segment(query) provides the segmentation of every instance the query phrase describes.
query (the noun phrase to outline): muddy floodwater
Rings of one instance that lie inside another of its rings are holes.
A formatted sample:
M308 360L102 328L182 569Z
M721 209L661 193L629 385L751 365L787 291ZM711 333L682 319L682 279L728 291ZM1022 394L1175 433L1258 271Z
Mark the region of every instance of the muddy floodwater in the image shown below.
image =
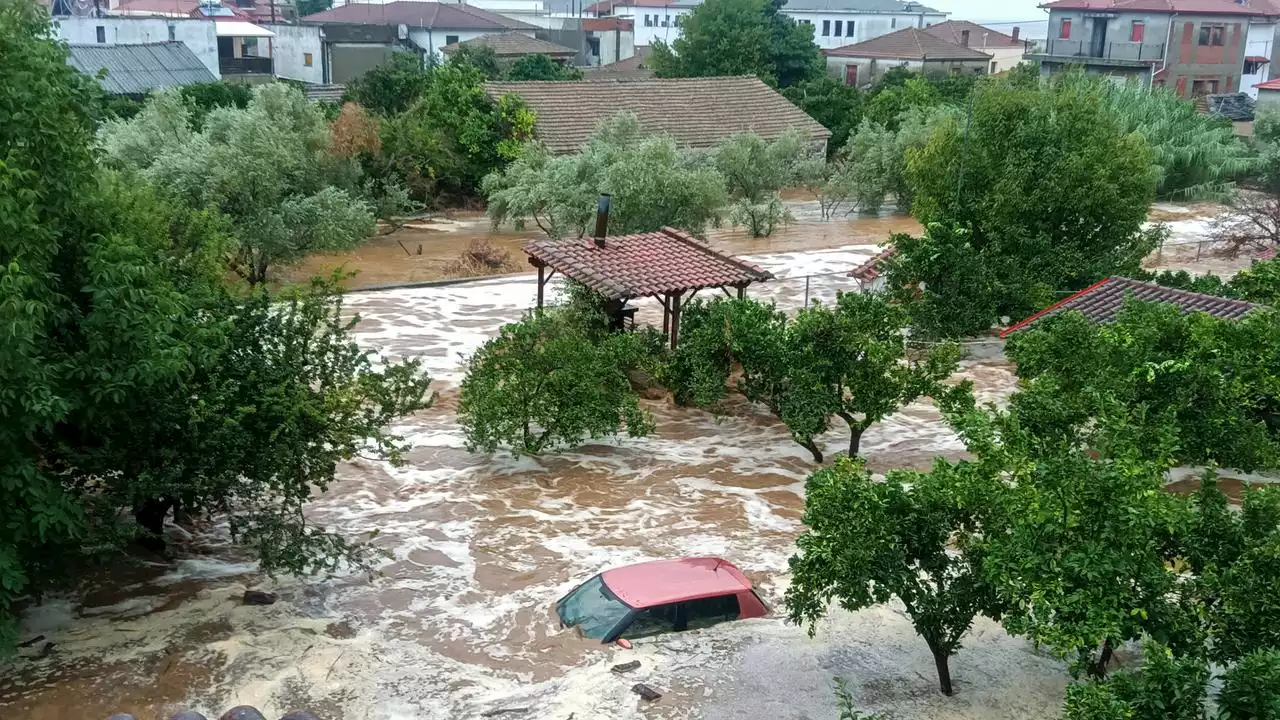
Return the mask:
M801 527L804 479L814 468L808 456L767 413L741 402L721 417L646 400L658 426L651 439L599 442L539 459L468 453L455 416L461 360L534 303L535 281L528 273L448 286L351 293L347 306L360 314L359 341L392 357L422 356L441 395L434 407L396 424L413 447L403 468L363 459L341 466L336 484L310 507L314 522L351 536L378 533L374 542L392 555L376 577L270 581L231 548L217 524L191 536L172 528L180 559L86 578L82 592L49 598L25 613L19 655L0 675L0 717L39 720L95 719L123 709L152 720L186 706L214 715L235 704L255 704L272 717L305 706L327 719L407 720L422 718L835 718L831 678L844 677L863 711L892 710L897 718L1020 718L1056 716L1067 677L1061 664L981 619L951 666L958 694L950 699L937 694L931 657L894 604L854 614L838 611L818 626L816 638L774 616L637 642L632 650L601 646L557 629L549 609L555 599L606 566L704 553L727 557L746 571L775 610L781 607L788 560ZM818 224L811 216L770 239L752 240L724 230L711 241L772 270L780 279L749 290L790 310L856 287L843 273L872 255L890 232L913 230L912 220L890 216ZM927 402L906 408L868 431L862 445L872 468L927 467L935 456L956 457L962 448ZM999 402L1016 382L996 340L973 343L958 377L972 379L982 400ZM471 230L419 231L440 247L422 256L400 256L367 282L406 279L403 263L449 259L486 228L474 217ZM247 586L278 592L280 601L268 607L243 606L238 599ZM659 701L644 704L629 689L641 681L665 694ZM354 252L364 270L377 270L380 245ZM640 302L639 321L661 322L655 302ZM624 676L610 672L610 665L636 659L642 667ZM839 427L825 438L829 455L844 447ZM493 241L517 249L522 235L496 235Z

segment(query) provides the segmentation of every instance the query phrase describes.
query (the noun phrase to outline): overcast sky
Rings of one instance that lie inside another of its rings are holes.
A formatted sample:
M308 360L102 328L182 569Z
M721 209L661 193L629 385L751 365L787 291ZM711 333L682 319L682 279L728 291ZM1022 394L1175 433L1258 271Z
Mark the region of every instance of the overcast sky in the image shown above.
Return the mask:
M1037 6L1046 0L923 0L923 4L941 10L951 12L951 19L965 19L977 22L1021 22L1031 20L1047 20L1047 12Z

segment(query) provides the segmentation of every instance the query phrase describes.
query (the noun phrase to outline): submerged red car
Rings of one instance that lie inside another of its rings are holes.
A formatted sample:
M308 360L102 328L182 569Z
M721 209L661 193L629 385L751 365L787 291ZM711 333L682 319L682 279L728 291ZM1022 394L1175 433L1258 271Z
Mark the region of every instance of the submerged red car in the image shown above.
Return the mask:
M606 643L665 633L704 628L724 621L761 617L769 612L742 572L728 561L713 557L696 557L673 560L652 561L608 570L583 583L556 603L556 611L563 627L578 627L586 637L597 638Z

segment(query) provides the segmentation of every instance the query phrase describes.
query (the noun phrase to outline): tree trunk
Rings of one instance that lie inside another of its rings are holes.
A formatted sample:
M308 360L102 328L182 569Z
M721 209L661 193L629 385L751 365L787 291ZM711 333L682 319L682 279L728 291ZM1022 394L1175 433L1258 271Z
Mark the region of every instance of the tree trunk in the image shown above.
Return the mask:
M814 462L820 464L822 463L824 459L823 454L812 439L802 440L797 440L798 443L812 454Z
M850 424L850 438L848 454L849 458L854 458L859 454L861 438L865 430L865 427Z
M953 695L953 690L949 668L949 654L932 648L931 649L934 659L940 685L940 690L944 695L949 696Z
M1103 641L1101 649L1097 658L1090 668L1089 673L1092 677L1100 680L1106 677L1109 664L1113 654L1113 650L1109 637Z

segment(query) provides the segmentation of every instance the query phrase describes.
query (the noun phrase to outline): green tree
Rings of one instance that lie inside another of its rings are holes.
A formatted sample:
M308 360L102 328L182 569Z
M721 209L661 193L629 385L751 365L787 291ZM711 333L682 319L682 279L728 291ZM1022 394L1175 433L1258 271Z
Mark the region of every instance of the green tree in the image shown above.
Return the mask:
M732 363L739 363L743 373L736 387L750 401L763 403L786 424L796 442L810 451L816 463L824 459L816 439L830 427L831 417L839 417L849 427L849 456L859 453L861 436L872 425L920 397L942 393L942 382L956 369L959 356L957 347L944 344L924 353L909 352L903 332L905 316L900 308L875 295L842 293L833 305L816 304L789 320L770 306L757 301L721 299L690 304L686 309L682 329L682 343L675 353L670 371L677 400L708 406L724 395Z
M725 180L727 189L735 202L731 210L735 223L746 225L753 238L770 235L776 225L789 219L780 195L782 188L793 186L799 180L799 170L809 154L809 139L803 131L790 129L774 140L768 141L753 133L738 133L722 141L712 152L712 162Z
M1205 690L1209 677L1209 668L1202 658L1177 656L1159 643L1147 642L1143 646L1143 661L1140 671L1122 670L1106 680L1075 684L1068 687L1063 720L1202 720L1205 716Z
M393 116L405 111L426 93L431 81L431 65L425 65L422 56L415 52L394 52L387 61L368 71L361 76L348 82L343 100L357 103L370 111L386 116Z
M1110 82L1103 78L1082 73L1071 73L1058 81L1064 83L1081 83L1089 92L1100 94L1123 131L1137 133L1148 142L1157 174L1157 197L1161 199L1226 201L1234 194L1234 179L1254 172L1258 166L1257 158L1235 134L1232 123L1224 118L1198 112L1194 103L1179 97L1172 90L1162 87L1146 88Z
M153 123L149 111L127 123L108 124L101 133L108 158L117 166L136 171L175 198L194 207L214 207L227 216L235 242L228 249L229 267L252 286L266 282L271 267L298 261L309 252L352 248L374 233L372 207L358 195L360 168L352 159L331 155L329 125L315 106L307 102L300 91L280 83L256 87L253 100L246 109L218 108L209 114L201 131L182 144L167 143L190 119L169 100L157 99L156 114L166 114L164 124ZM163 148L150 161L141 153L125 149L150 146ZM159 126L174 132L156 132Z
M642 357L639 335L605 333L603 317L592 313L586 318L564 309L546 309L533 312L520 321L504 326L497 337L484 344L468 361L457 413L471 451L491 452L506 446L516 453L533 455L559 447L572 447L586 440L625 433L631 437L644 437L653 431L653 422L629 384L628 371L639 366Z
M1116 413L1137 429L1136 441L1146 454L1154 453L1172 439L1179 462L1219 465L1247 470L1276 467L1280 460L1280 435L1271 424L1280 406L1280 382L1276 373L1280 355L1280 318L1273 312L1255 312L1234 323L1199 313L1185 315L1171 305L1130 301L1111 324L1097 325L1077 313L1067 313L1014 336L1006 349L1021 380L1020 391L1010 402L1021 422L1043 436L1093 444L1109 428L1097 420Z
M1081 288L1106 276L1139 271L1141 259L1154 247L1157 231L1143 231L1147 208L1156 190L1151 153L1140 136L1126 133L1100 94L1089 87L1063 82L1044 89L1026 89L999 82L982 85L974 94L968 118L948 116L935 128L924 148L907 150L907 181L915 192L911 212L926 226L936 223L968 230L963 238L988 276L996 279L994 314L1021 318L1051 303L1055 292ZM987 303L987 287L966 304ZM899 267L911 276L911 269L902 263Z
M842 458L832 467L813 473L806 483L804 523L808 528L797 541L799 552L790 559L791 583L785 597L790 621L808 625L810 636L816 631L816 621L825 615L832 600L853 612L899 598L917 633L924 639L934 658L942 694L953 693L948 659L957 652L976 615L989 609L992 599L974 553L953 554L951 544L973 520L962 499L964 481L955 477L958 469L941 461L931 472L890 471L883 482L875 482L861 461Z
M516 81L556 81L579 80L583 77L581 70L565 64L556 62L546 55L539 54L521 56L507 69L505 76L507 80Z
M322 12L331 8L333 0L296 0L295 6L299 17L305 17Z
M220 81L209 83L203 83L181 86L178 90L182 100L191 113L191 123L197 131L203 126L204 119L215 109L220 107L247 108L252 99L252 86L244 83Z
M657 230L664 226L674 226L701 235L711 225L719 224L721 212L727 201L724 178L702 158L680 150L668 136L644 136L634 115L622 114L602 122L579 154L553 156L540 146L531 147L503 170L487 177L482 186L489 203L489 216L495 225L509 222L522 230L529 221L552 238L582 238L592 222L600 192L612 195L609 233L622 234Z
M890 293L907 311L913 332L921 338L954 338L986 333L996 321L996 281L990 269L976 256L968 229L932 222L920 237L897 233L890 238L896 254L886 262Z
M94 167L93 96L84 78L66 65L66 47L50 40L48 12L33 3L0 3L0 68L6 76L39 80L0 84L0 108L21 107L29 121L0 123L0 253L6 263L0 273L0 371L7 380L0 399L0 496L8 509L0 536L0 645L13 641L12 602L67 578L71 560L82 554L117 548L136 533L153 542L168 510L181 502L188 511L231 515L233 535L255 548L267 571L330 571L346 560L368 568L369 549L306 523L301 504L332 480L336 463L361 451L398 459L399 441L385 430L392 415L423 406L426 383L414 363L374 363L349 337L354 318L344 318L335 289L330 285L275 303L261 292L243 300L225 288L221 253L223 218L214 212L168 202L146 182ZM142 529L122 522L132 512Z
M976 476L987 481L979 518L983 531L966 538L965 552L980 551L984 571L1004 611L1001 622L1008 631L1049 647L1062 657L1074 659L1073 672L1084 668L1097 678L1105 674L1114 648L1125 642L1151 637L1180 650L1198 647L1203 655L1203 635L1188 613L1185 591L1170 563L1176 555L1177 537L1188 519L1184 502L1163 490L1165 470L1172 465L1168 447L1148 453L1135 452L1131 429L1110 417L1098 421L1113 427L1105 442L1086 446L1043 438L1011 414L974 408L971 398L954 397L944 410L980 469Z
M1218 720L1251 720L1280 717L1280 648L1250 653L1225 672L1222 679L1222 686L1217 696Z
M486 44L461 44L450 55L448 64L454 67L461 68L469 67L481 72L487 80L496 80L504 75L495 51Z
M816 77L781 88L781 94L815 120L832 132L827 148L829 157L845 147L851 134L861 123L864 106L864 96L855 88L848 86L829 73L824 73Z
M649 63L659 77L706 77L730 75L755 75L772 85L786 87L817 78L825 71L825 62L818 47L813 43L812 26L798 23L778 11L784 3L777 0L709 0L684 17L681 36L669 46L661 41L655 43Z

